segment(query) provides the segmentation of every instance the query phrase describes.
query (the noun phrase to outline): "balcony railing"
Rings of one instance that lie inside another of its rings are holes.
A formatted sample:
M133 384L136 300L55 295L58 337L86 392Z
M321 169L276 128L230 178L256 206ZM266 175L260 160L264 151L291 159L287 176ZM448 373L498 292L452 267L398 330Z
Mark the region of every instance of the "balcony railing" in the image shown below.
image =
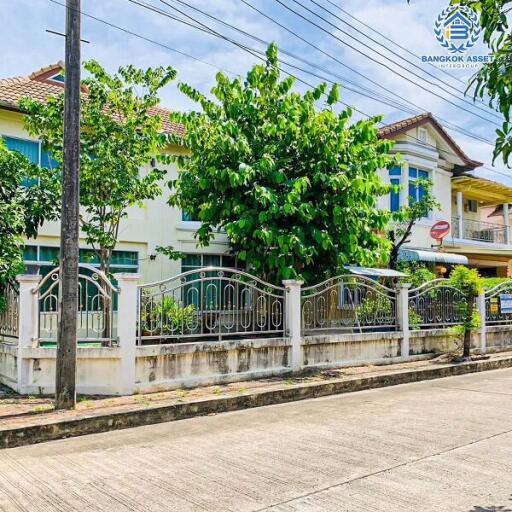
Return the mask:
M460 218L456 216L457 217L452 217L452 237L455 238L483 242L501 244L508 244L507 227L504 225L462 218L462 231L460 224Z

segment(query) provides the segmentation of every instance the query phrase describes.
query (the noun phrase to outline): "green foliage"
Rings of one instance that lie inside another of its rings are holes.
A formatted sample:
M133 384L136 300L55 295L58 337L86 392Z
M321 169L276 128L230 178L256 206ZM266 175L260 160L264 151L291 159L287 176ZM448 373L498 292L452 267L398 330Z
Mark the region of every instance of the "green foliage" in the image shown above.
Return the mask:
M392 222L388 231L388 237L392 244L389 259L389 267L393 269L397 268L399 251L402 246L410 241L410 235L415 224L420 220L426 217L432 212L440 208L440 204L435 198L432 193L432 182L430 179L420 178L415 181L417 187L423 187L424 193L422 197L418 202L411 197L408 198L408 204L401 207L398 211L393 214Z
M512 100L512 33L509 27L508 17L511 11L510 0L452 0L452 3L469 6L480 14L479 22L483 29L485 42L491 51L493 58L491 62L483 64L479 71L472 78L467 90L474 86L473 94L475 99L479 98L488 100L490 106L500 111L504 118L501 129L496 130L497 137L494 153L494 161L500 154L507 165L512 153L512 126L510 117Z
M42 169L31 163L19 153L8 150L0 138L0 297L3 287L8 283L14 281L15 276L23 270L22 252L24 244L23 237L31 237L36 236L38 228L44 221L57 218L58 213L57 209L59 194L58 179L53 172L47 169ZM33 181L33 185L29 187L22 186L24 178ZM0 298L0 310L2 303Z
M110 75L95 60L83 64L90 76L83 81L83 94L81 100L80 204L85 214L81 216L81 228L85 235L86 242L93 247L99 258L102 271L109 271L112 253L116 245L121 221L127 216L127 208L134 206L142 206L143 201L153 199L161 194L160 182L166 172L157 168L149 168L148 164L152 159L167 162L162 154L167 145L167 139L162 130L162 117L153 110L159 105L158 91L176 77L176 71L171 67L142 70L129 66L119 68L118 73ZM45 104L30 98L20 100L20 108L27 113L26 126L29 132L42 140L43 145L57 162L60 170L62 163L62 151L64 99L63 95L51 96ZM148 167L141 173L142 166Z
M483 289L483 282L481 277L479 274L477 269L472 269L458 264L453 270L450 276L449 281L450 285L458 289L466 297L476 297Z
M378 318L390 318L392 315L392 304L390 299L379 293L375 294L372 294L365 298L361 305L356 308L356 318L363 324L367 324L371 325Z
M192 329L195 309L194 305L182 306L174 297L165 296L159 301L155 301L151 303L151 307L141 308L141 325L153 331L157 331L163 335L176 334L183 334Z
M485 290L489 290L502 283L506 282L510 282L511 280L510 278L502 277L488 277L486 278L482 278L482 285Z
M436 277L434 273L427 268L427 266L419 262L400 261L397 266L398 270L407 274L407 276L404 281L411 284L411 288L416 288L422 285L435 279Z
M186 138L171 137L171 142L185 144L191 154L173 157L179 168L178 179L169 183L172 192L170 204L197 215L202 224L196 235L200 245L207 246L219 229L225 229L235 254L257 274L275 283L283 279L301 277L307 282L316 281L338 272L344 264L376 265L389 251L389 242L379 235L386 227L391 214L376 207L378 198L391 189L379 179L378 170L393 165L394 157L389 153L393 142L379 139L376 124L381 118L351 122L351 108L335 110L339 95L337 86L329 92L325 83L303 94L292 92L294 78L281 78L276 45L268 47L266 65L255 65L243 78L231 80L222 73L217 74L213 102L187 84L180 84L180 90L202 108L202 113L171 114L171 120L186 125ZM325 94L328 98L321 110L316 107Z
M415 330L420 329L420 328L422 321L422 317L416 312L414 308L410 307L408 309L409 323L409 327L411 330Z

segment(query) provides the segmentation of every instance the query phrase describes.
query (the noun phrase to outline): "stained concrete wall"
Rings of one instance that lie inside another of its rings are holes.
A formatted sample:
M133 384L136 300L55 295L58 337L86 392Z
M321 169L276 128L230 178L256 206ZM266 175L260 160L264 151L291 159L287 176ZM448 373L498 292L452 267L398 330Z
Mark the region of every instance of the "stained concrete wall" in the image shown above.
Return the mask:
M291 343L290 338L271 338L215 342L170 344L137 347L135 362L135 380L132 392L151 392L183 387L232 382L291 373L290 359ZM410 350L408 355L401 354L402 332L330 334L303 337L301 346L303 369L312 369L369 364L384 364L419 358L429 358L436 354L453 351L460 349L460 341L449 328L411 331L409 340ZM16 345L0 342L0 382L17 389L18 362L20 357L29 362L27 374L19 390L23 393L36 394L52 394L54 390L56 350L44 348L24 348L19 353ZM109 395L126 393L126 377L121 372L122 352L121 347L106 348L78 348L77 389L79 393ZM488 326L487 331L487 346L489 351L507 350L512 348L512 326ZM480 335L475 333L472 343L474 348L480 348Z
M137 392L149 392L175 388L180 386L189 387L200 385L232 382L283 374L290 371L289 362L290 343L286 338L227 341L150 346L137 347L135 388Z

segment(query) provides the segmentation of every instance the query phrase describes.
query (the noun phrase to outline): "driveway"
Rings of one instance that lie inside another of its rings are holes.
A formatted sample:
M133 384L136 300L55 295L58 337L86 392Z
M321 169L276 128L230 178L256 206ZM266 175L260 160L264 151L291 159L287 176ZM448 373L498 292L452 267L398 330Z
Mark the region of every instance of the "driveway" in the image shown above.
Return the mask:
M432 511L469 512L512 511L512 369L507 369L230 413L95 435L0 451L0 511L52 511L177 511L272 511L276 512L377 511Z

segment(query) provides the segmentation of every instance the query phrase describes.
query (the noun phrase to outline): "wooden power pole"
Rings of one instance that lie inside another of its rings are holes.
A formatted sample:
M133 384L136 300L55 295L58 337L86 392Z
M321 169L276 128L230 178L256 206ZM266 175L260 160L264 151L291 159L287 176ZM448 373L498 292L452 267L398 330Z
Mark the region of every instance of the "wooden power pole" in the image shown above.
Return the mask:
M73 409L76 402L76 358L77 336L78 286L79 260L79 188L80 152L80 66L81 62L80 45L80 0L66 0L65 86L63 160L63 174L61 224L59 317L57 347L55 408L60 409Z

